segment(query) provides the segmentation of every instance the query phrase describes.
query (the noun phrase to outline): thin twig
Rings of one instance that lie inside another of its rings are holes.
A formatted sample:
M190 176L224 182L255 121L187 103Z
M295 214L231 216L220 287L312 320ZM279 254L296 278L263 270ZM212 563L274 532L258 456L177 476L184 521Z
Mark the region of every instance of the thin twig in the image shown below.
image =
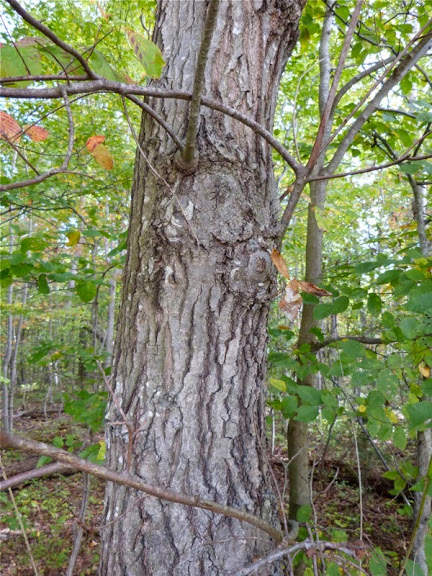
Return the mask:
M25 543L30 560L35 576L39 576L38 568L37 568L32 552L25 527L22 518L21 514L19 510L11 488L8 488L8 492L13 505L17 520L18 520ZM2 461L1 454L0 457L0 466L4 480L6 481L8 480Z
M73 549L69 561L66 576L73 576L74 570L80 549L84 531L84 527L83 529L89 499L90 477L89 473L83 472L82 476L83 484L83 490L80 510L77 522L76 523L76 531Z
M131 95L125 95L126 98L140 107L147 113L157 122L160 124L171 137L181 152L183 151L184 147L180 139L172 129L159 114L154 111L149 105L135 96Z

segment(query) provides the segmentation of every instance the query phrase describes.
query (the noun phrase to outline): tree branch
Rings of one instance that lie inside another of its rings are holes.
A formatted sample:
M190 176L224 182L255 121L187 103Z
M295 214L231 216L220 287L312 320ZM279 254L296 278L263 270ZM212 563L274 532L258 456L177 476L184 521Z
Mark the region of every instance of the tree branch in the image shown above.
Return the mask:
M375 171L381 170L397 165L399 165L405 162L412 162L424 160L431 158L432 154L428 154L420 156L409 156L409 154L406 154L391 162L377 166L373 166L366 168L348 172L329 175L325 175L325 174L309 178L308 182L320 180L327 180L340 178L350 176L368 173Z
M412 50L409 54L407 54L393 73L384 83L381 88L352 125L340 143L332 159L325 170L326 174L333 174L340 163L345 153L360 130L371 115L376 111L384 97L388 95L391 90L403 79L408 72L427 51L432 46L431 33L430 31Z
M2 480L0 483L0 491L4 491L10 488L14 488L33 479L56 474L61 474L72 469L71 467L61 463L55 462L46 465L39 468L35 468L25 472L23 472L7 478L7 480Z
M201 44L198 55L195 74L192 97L189 109L189 115L186 140L183 152L183 159L185 163L190 163L194 161L195 157L195 152L201 97L204 85L204 78L209 49L216 22L217 15L219 7L219 0L210 0L207 11Z
M317 342L313 343L311 347L314 352L326 347L333 343L346 340L353 340L364 344L373 345L378 345L383 344L383 340L380 338L374 338L359 336L358 337L354 336L344 336L340 337L336 337L327 339L321 342Z
M131 95L124 96L129 100L135 104L140 107L165 129L177 146L180 151L183 151L184 147L180 139L168 124L164 121L162 117L157 113L146 103L135 96Z
M266 556L236 572L233 576L248 576L256 572L265 566L267 566L286 556L289 556L301 550L315 552L323 552L327 550L335 551L339 551L351 557L356 557L356 551L364 551L366 546L362 543L358 545L344 543L322 542L307 540L287 547L285 541L275 550Z
M307 166L307 167L312 170L321 152L321 146L326 132L326 128L331 115L331 112L337 89L351 45L352 38L359 18L363 0L357 0L347 33L345 37L338 63L330 90L329 90L327 99L319 127L318 132ZM323 45L327 48L328 44L324 41Z
M51 40L55 44L66 52L72 55L81 65L90 78L97 78L97 75L92 71L84 57L77 51L59 38L46 26L35 18L22 7L17 0L6 0L11 7L29 24Z
M99 78L95 80L71 84L59 87L33 89L0 87L0 97L26 99L56 99L62 97L61 88L69 95L84 94L92 94L100 92L114 93L126 96L133 95L139 95L160 98L168 98L186 100L191 100L192 95L184 91L173 91L147 87L136 86ZM267 141L282 157L297 175L302 171L303 167L273 135L260 124L251 118L232 108L207 97L201 97L201 104L209 108L216 110L237 120L249 127Z
M28 439L10 435L1 428L0 433L0 447L5 448L10 448L47 456L82 471L93 475L104 480L126 486L163 500L210 511L214 513L224 515L255 526L269 535L278 542L282 541L283 533L266 522L247 512L225 505L191 496L176 493L166 489L146 484L138 478L128 473L115 471L85 460L61 449L50 446L46 444Z

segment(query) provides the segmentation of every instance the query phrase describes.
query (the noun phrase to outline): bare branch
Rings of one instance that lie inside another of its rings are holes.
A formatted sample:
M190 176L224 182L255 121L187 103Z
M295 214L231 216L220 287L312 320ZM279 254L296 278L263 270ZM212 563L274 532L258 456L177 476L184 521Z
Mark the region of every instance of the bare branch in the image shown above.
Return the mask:
M343 336L341 337L336 337L327 339L321 342L316 342L312 344L312 348L315 352L319 350L328 346L333 343L346 340L353 340L364 344L373 345L378 345L383 344L383 340L380 338L373 338L361 336L355 337L357 336Z
M126 95L125 97L143 109L147 113L157 122L160 124L171 137L177 146L180 151L183 151L184 146L179 138L168 124L164 121L162 117L157 113L146 103L135 96L131 95Z
M58 81L85 81L87 77L85 76L70 76L66 77L62 74L42 75L30 75L23 76L7 77L0 78L0 84L6 84L19 82L21 81L32 82L43 81L41 82L57 80Z
M158 98L169 98L185 100L191 100L192 95L184 91L172 91L148 87L130 85L99 78L91 81L71 84L59 87L33 89L13 88L0 87L0 97L27 99L56 99L63 96L61 89L65 90L68 95L85 94L91 94L100 92L115 93L126 96L132 95L140 95ZM303 167L273 135L260 124L251 118L228 106L207 97L201 97L201 104L209 108L216 110L237 120L249 127L267 141L282 157L297 175L302 171Z
M90 78L97 78L97 75L92 71L84 57L77 51L59 38L46 26L28 13L17 0L6 0L11 7L28 23L47 37L55 44L74 57L81 65Z
M340 163L345 153L360 130L371 115L376 111L384 97L388 95L393 88L398 85L408 72L427 51L432 46L431 32L429 32L402 60L391 76L384 82L381 88L374 97L360 114L359 116L349 129L339 145L332 159L328 165L326 171L328 174L332 174Z
M395 56L392 56L375 64L364 70L356 75L341 88L336 95L333 104L332 111L332 115L334 115L336 107L344 95L357 83L363 79L369 76L383 67L395 60Z
M301 550L313 552L323 552L327 550L341 552L351 557L356 557L356 551L362 551L366 548L364 544L354 545L354 544L326 542L319 542L307 540L287 547L287 542L283 542L278 548L266 556L250 565L245 567L231 576L248 576L256 572L265 566L272 564L283 557L292 555Z
M313 148L307 165L309 169L313 168L321 151L321 146L326 132L326 128L330 117L337 89L351 45L352 38L359 18L363 0L357 0L357 1L344 41L332 84L330 88L324 110L323 110L320 124ZM328 42L324 35L323 50L328 52ZM330 6L326 17L329 18ZM323 98L320 98L320 104L322 104ZM321 78L324 78L322 73Z
M269 535L276 541L280 542L283 536L282 532L259 518L247 512L228 506L207 500L203 500L196 496L181 494L156 486L146 484L137 477L125 472L117 472L78 457L66 451L43 443L20 437L9 435L1 428L0 433L0 444L2 448L10 448L47 456L82 471L93 475L104 480L112 482L135 489L162 500L211 511L214 513L224 515L255 526Z
M424 160L431 158L432 154L428 154L420 156L411 156L408 154L406 154L391 162L384 164L376 166L372 166L367 168L343 173L339 173L330 175L326 174L321 175L308 179L308 182L322 180L327 180L340 178L362 174L368 173L381 170L397 165L407 162L412 162Z
M185 146L183 152L183 159L185 163L190 163L194 161L195 157L195 152L201 97L204 85L204 78L207 60L212 37L215 28L217 15L219 6L219 0L210 0L207 11L204 27L202 40L198 55L195 74L192 97L189 109L189 114L187 132Z
M0 482L0 491L4 491L10 488L14 488L33 479L56 474L61 474L65 471L71 470L71 467L61 463L55 462L38 468L34 468L28 471L17 474L6 479Z

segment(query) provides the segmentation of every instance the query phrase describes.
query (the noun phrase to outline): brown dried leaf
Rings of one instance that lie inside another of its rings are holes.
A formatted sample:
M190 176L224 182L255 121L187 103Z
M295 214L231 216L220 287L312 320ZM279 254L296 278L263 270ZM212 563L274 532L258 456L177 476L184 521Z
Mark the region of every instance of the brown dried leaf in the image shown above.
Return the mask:
M43 141L47 139L49 135L49 132L45 129L41 127L37 126L31 126L27 128L25 125L24 129L26 133L31 139L32 141L36 142Z
M302 305L302 298L298 291L298 287L297 280L293 279L285 288L285 293L284 297L280 300L279 304L279 308L283 311L292 323L297 317Z
M0 138L12 142L14 142L19 140L21 133L21 129L19 125L14 118L5 112L0 110Z
M100 135L94 135L89 138L86 143L86 146L89 152L93 152L94 149L100 144L105 141L105 137Z
M318 297L327 296L332 296L332 294L326 290L322 289L311 283L303 281L297 281L298 285L301 289L303 291L314 295Z
M290 278L289 273L287 269L287 267L280 252L275 249L273 249L271 255L271 259L273 263L277 269L279 273L287 279L289 280Z
M114 164L113 159L107 147L102 144L98 144L91 153L97 162L100 166L107 170L111 170Z

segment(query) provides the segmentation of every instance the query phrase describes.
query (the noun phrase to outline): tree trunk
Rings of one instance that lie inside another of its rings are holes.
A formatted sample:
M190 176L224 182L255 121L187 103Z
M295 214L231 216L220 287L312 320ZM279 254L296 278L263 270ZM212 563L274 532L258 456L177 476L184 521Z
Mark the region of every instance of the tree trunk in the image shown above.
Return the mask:
M132 196L130 231L113 370L113 388L135 432L130 471L148 482L247 510L277 525L275 501L266 468L264 425L264 400L268 311L274 290L274 276L269 254L277 231L278 206L269 146L249 129L222 114L202 108L197 145L199 164L193 173L182 172L176 158L174 145L165 132L147 116L143 118ZM137 576L146 575L218 575L237 570L273 546L259 530L235 520L141 496L131 490L111 483L107 485L100 574ZM205 75L207 93L271 128L280 76L296 38L301 0L223 1L220 6ZM207 3L200 1L170 1L159 2L155 38L167 62L161 82L164 87L191 90ZM107 411L107 464L117 470L126 469L129 438L114 401ZM185 135L188 103L173 100L151 102L154 107L181 137ZM264 573L276 574L274 567Z
M291 419L288 428L288 455L290 463L289 470L289 517L295 521L297 512L301 506L310 505L311 501L309 477L308 449L309 445L308 436L308 424ZM324 207L328 182L324 180L310 183L310 195L311 201L308 209L305 280L317 285L321 280L322 268L323 231L319 228L314 211ZM304 304L303 306L298 346L314 342L315 338L310 330L318 325L313 316L313 305ZM316 374L309 374L298 384L312 386L316 386Z

